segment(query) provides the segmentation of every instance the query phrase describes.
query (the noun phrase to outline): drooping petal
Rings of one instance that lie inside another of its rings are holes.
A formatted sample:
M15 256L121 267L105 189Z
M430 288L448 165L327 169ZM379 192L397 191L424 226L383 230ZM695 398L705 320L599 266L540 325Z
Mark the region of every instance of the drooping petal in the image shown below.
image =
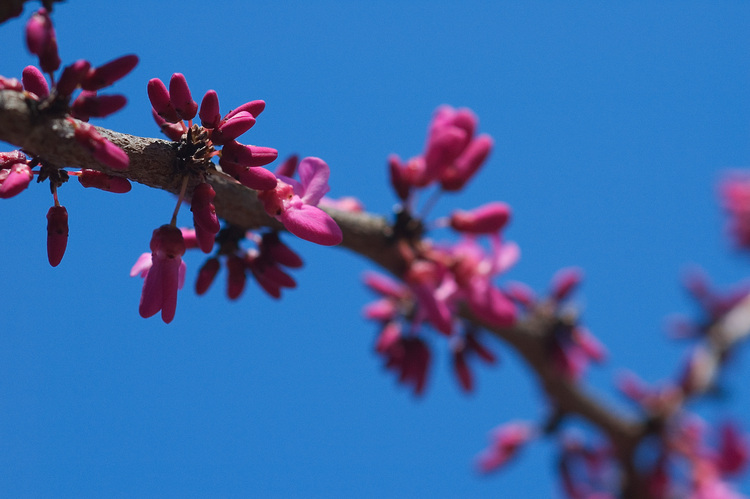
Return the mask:
M328 166L322 159L315 157L306 157L300 163L298 169L304 194L300 196L303 202L310 205L316 206L320 200L330 189L328 185L328 181L330 174L330 170Z
M130 273L130 277L134 277L138 275L145 278L148 272L152 265L152 255L149 251L141 255L137 260L131 269Z
M334 246L340 244L344 238L341 230L334 220L326 213L317 207L302 203L299 207L287 209L276 218L293 234L305 240L326 246Z

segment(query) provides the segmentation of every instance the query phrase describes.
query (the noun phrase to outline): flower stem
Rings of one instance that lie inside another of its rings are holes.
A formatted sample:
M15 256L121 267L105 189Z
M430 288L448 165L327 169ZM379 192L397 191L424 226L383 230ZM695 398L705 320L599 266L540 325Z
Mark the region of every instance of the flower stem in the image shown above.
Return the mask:
M174 227L176 227L177 216L180 207L185 196L189 177L187 176L188 175L184 176L180 192L176 206L170 223Z

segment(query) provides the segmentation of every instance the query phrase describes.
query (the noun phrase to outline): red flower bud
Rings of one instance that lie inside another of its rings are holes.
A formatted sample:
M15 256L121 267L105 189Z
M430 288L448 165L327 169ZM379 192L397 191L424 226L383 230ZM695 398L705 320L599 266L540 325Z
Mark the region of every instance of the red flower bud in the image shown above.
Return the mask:
M453 229L461 232L475 234L489 234L498 232L506 225L510 218L511 213L510 208L507 204L500 202L491 202L470 211L457 210L450 216L450 224Z
M218 259L214 257L207 260L199 271L195 287L196 293L199 295L205 294L213 282L220 268L220 263Z
M94 170L84 169L78 177L79 182L86 188L93 187L106 191L116 193L128 193L131 189L131 183L125 178L112 176L105 173Z
M138 56L130 54L116 59L94 69L90 71L80 86L85 90L95 91L108 86L112 84L126 75L138 64Z
M47 217L48 222L47 229L47 247L48 259L51 266L56 267L61 261L64 255L67 245L69 229L68 226L68 215L65 207L59 206L52 206L48 212Z
M171 104L181 119L188 121L194 118L198 110L198 104L192 99L189 87L183 74L179 73L174 73L170 80L169 91Z
M22 78L23 86L25 90L34 94L40 99L45 99L49 94L49 88L46 79L41 71L33 65L25 67L22 73Z
M87 75L90 69L90 63L85 60L79 60L74 63L64 68L59 80L56 85L57 93L62 96L70 96L73 92L82 82Z
M202 125L206 128L212 129L218 127L221 119L219 104L217 93L213 90L208 90L204 96L200 108L199 115Z

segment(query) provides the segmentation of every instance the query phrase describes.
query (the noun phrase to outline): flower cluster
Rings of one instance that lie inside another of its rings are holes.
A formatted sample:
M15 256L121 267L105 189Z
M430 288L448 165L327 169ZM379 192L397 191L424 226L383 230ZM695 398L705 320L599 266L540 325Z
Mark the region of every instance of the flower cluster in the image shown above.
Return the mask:
M274 172L263 167L276 160L278 154L275 149L239 143L237 139L251 128L265 107L265 101L256 100L245 103L222 117L216 92L212 90L206 91L200 105L194 101L184 74L174 73L168 86L158 78L151 79L147 86L153 117L165 135L177 143L178 164L176 174L183 178L182 190L170 225L159 228L172 227L171 233L176 234L176 216L191 179L198 182L190 198L194 229L182 229L183 250L196 247L209 254L218 245L216 254L208 259L199 271L195 292L202 294L207 291L220 269L222 259L228 274L227 293L230 299L236 299L243 293L248 272L270 296L280 298L282 288L295 288L296 282L281 267L295 268L302 265L301 259L281 241L276 231L259 234L239 231L233 227L222 228L213 203L216 193L209 182L211 175L226 174L244 186L254 190L268 214L281 222L287 230L301 238L323 245L337 245L343 240L341 230L331 217L317 206L328 189L329 167L320 158L305 158L298 164L295 156L286 161ZM131 272L131 276L140 275L145 278L140 310L142 316L149 317L161 309L164 322L173 320L176 295L183 281L166 277L173 275L147 270L161 257L152 238L152 252L141 256ZM247 250L242 249L240 243L244 239L254 242L256 247ZM182 253L172 252L172 261L180 260ZM202 125L192 123L197 115ZM300 180L292 178L298 169ZM218 165L210 160L218 156ZM170 300L165 305L163 296Z
M490 152L492 141L487 135L474 136L479 121L470 110L442 106L436 112L428 131L427 145L424 154L404 163L395 155L389 158L392 186L402 203L394 227L394 240L405 263L400 283L385 276L370 273L365 278L366 284L380 295L379 299L365 308L365 317L380 322L381 330L375 350L385 358L386 366L397 371L400 381L412 385L417 395L423 391L431 358L423 327L427 325L448 338L455 374L463 390L471 391L475 383L467 360L474 356L488 363L495 363L496 357L480 341L480 332L461 317L466 310L488 327L505 328L513 325L517 316L517 306L507 293L495 284L495 278L504 273L518 261L520 253L517 244L504 241L501 234L511 217L510 206L499 202L488 203L472 210L456 210L448 218L436 221L436 225L449 227L459 234L459 240L451 244L437 244L422 238L425 224L413 215L418 190L437 183L442 191L460 190L478 170Z
M85 60L79 60L64 68L56 81L55 74L61 64L54 27L47 8L39 8L26 24L26 43L30 52L38 56L39 67L29 65L23 71L21 80L0 76L0 90L9 90L22 93L34 114L65 118L74 128L74 140L86 149L96 160L112 170L126 170L130 160L124 151L98 133L94 127L86 123L91 117L105 117L121 109L127 102L123 95L98 95L98 91L111 85L129 73L139 61L136 55L127 55L97 67ZM59 166L38 158L28 159L23 151L0 152L0 198L11 198L27 188L35 174L38 181L49 180L54 203L47 214L48 226L47 246L49 263L53 266L59 265L66 249L68 237L68 212L58 201L58 188L72 175L76 176L84 187L94 187L113 192L126 192L131 189L127 179L92 170L66 171ZM39 165L38 171L31 169Z

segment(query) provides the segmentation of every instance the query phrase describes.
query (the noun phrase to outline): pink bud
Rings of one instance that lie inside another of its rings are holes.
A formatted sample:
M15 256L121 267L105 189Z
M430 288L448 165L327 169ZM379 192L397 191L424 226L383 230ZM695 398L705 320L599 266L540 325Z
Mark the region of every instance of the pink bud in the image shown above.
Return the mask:
M91 152L92 156L103 164L113 169L123 170L128 168L129 163L129 159L126 153L121 149L103 137L96 131L94 127L85 123L76 122L74 137L77 141Z
M221 119L219 104L217 93L213 90L208 90L202 100L199 113L202 125L206 128L212 129L218 127Z
M453 367L456 375L462 388L465 392L471 392L473 388L473 376L465 359L464 350L460 350L453 353Z
M8 168L0 169L0 198L7 199L15 196L27 188L33 177L31 170L27 162L13 164Z
M196 224L195 229L196 238L198 243L198 247L205 253L209 253L212 251L215 241L216 233L209 231L202 227Z
M579 285L583 278L583 272L580 268L574 267L560 269L553 277L551 285L551 290L550 294L553 299L557 301L561 301L568 297L575 289Z
M222 161L233 163L243 166L263 166L272 162L278 157L278 151L273 148L240 144L235 141L228 141L221 150L221 158L219 164L223 166Z
M217 145L222 145L235 139L250 129L255 123L255 118L249 113L243 111L226 120L222 121L218 128L214 129L211 134L211 141Z
M408 197L413 184L409 182L408 177L405 171L405 168L400 159L397 155L393 154L388 157L391 184L399 199L405 201Z
M245 265L243 258L233 254L228 256L227 261L228 278L227 287L227 295L230 300L235 300L241 295L244 289L246 280Z
M492 138L488 135L481 135L473 140L458 158L442 172L440 179L443 189L447 191L456 191L462 189L465 185L479 169L486 160L492 149L494 142Z
M152 106L155 112L165 120L170 123L176 123L181 121L176 111L172 105L169 92L163 82L157 78L152 78L147 85L147 92Z
M216 194L214 190L210 184L204 182L199 184L194 190L191 203L191 209L196 227L199 226L209 232L214 234L218 233L220 229L220 224L214 206L212 202Z
M241 167L227 165L225 169L228 173L238 179L241 184L249 188L261 191L272 189L277 185L277 177L272 172L261 167Z
M91 117L105 117L121 109L126 105L127 101L126 97L122 95L98 95L94 92L88 91L83 91L74 101L71 106L73 116L81 120L86 121Z
M450 224L453 229L462 232L473 234L489 234L498 232L506 225L510 218L511 210L507 204L500 202L491 202L470 211L457 210L450 216Z
M40 70L31 64L30 66L25 67L22 73L22 77L23 85L25 90L34 94L40 99L45 99L49 94L49 88L46 79Z
M39 56L39 65L42 70L47 73L52 73L58 69L61 63L61 60L59 56L57 42L53 31L53 35L44 51Z
M363 314L366 319L386 322L392 320L397 317L398 310L395 302L386 298L382 298L366 305L363 310Z
M131 185L128 179L109 175L105 173L94 170L87 169L83 169L78 177L79 182L86 188L93 187L106 191L116 193L128 193L131 189Z
M376 342L375 348L377 352L383 353L389 350L401 337L401 325L397 322L388 322L381 331Z
M224 119L227 120L231 118L240 112L244 111L249 112L252 116L257 117L265 108L265 102L262 100L255 100L246 103L232 110L226 115Z
M59 80L56 85L58 95L65 96L70 96L74 91L82 82L87 75L90 69L90 63L85 60L79 60L74 63L64 68Z
M181 119L174 123L169 123L152 108L152 116L162 132L170 139L173 141L180 141L185 132L185 127Z
M110 85L128 74L138 64L138 57L132 54L124 56L118 58L94 69L90 70L87 76L80 86L85 90L95 91Z
M282 242L277 232L270 232L263 235L259 246L260 252L262 256L271 258L273 261L290 268L298 268L303 266L303 262L299 255Z
M214 257L207 260L206 261L199 271L195 287L196 292L199 296L205 294L213 282L220 268L220 263L218 259Z
M66 209L61 206L52 206L48 212L47 217L48 222L47 227L47 247L48 259L51 266L55 267L60 264L66 249L68 238L68 214Z
M176 111L180 118L187 121L191 120L195 117L198 110L198 105L192 98L189 87L183 74L179 73L174 73L171 78L169 88L170 99L172 106Z
M297 155L293 154L286 159L282 164L277 167L274 173L278 176L285 176L291 178L295 175L299 161L299 157Z
M44 51L54 36L54 29L48 13L46 9L42 8L35 12L26 24L26 41L28 49L32 54L41 55Z

